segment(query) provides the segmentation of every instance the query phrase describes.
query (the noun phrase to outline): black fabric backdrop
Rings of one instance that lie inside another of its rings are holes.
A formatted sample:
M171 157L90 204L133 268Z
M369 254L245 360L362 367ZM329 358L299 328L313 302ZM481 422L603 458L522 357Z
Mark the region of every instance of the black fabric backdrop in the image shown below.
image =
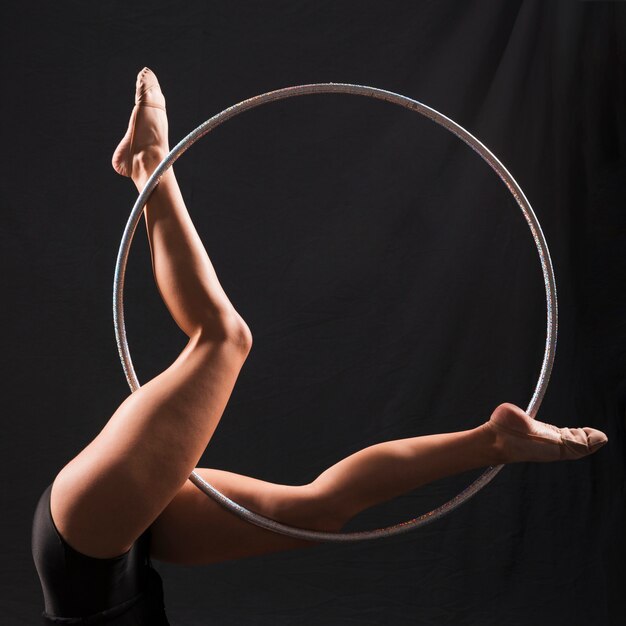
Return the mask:
M560 335L553 378L539 416L563 425L591 425L607 431L610 444L595 456L575 463L507 466L485 491L453 514L410 535L358 545L333 545L206 567L160 566L172 624L616 625L624 623L624 414L626 338L623 273L625 267L626 5L613 2L304 2L74 2L2 5L2 230L3 350L1 623L35 624L43 604L30 553L30 522L36 499L58 470L96 434L128 391L118 362L110 306L113 267L121 233L136 194L110 167L110 155L126 127L136 72L146 64L156 70L167 98L172 142L224 107L266 90L312 82L352 82L385 88L419 99L458 121L493 149L517 179L537 212L552 251L560 301ZM500 401L528 403L542 358L545 312L539 263L524 219L498 178L469 149L432 123L395 106L349 96L317 96L286 101L247 113L215 131L184 156L176 167L185 197L225 288L253 331L255 345L203 464L281 482L306 482L338 458L381 440L477 426ZM143 228L130 254L126 320L139 379L145 381L169 364L184 342L154 290ZM469 473L424 488L360 516L350 527L363 528L399 521L443 503L478 474Z

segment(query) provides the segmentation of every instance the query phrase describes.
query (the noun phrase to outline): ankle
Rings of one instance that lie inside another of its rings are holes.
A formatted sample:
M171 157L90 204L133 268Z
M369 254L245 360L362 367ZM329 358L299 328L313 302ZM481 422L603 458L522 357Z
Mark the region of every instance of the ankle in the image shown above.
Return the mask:
M485 458L485 466L492 466L504 464L509 462L501 440L496 431L490 425L488 421L480 426L474 429L475 434L480 441L481 448L484 452Z
M157 147L152 147L148 150L143 150L132 156L132 171L131 178L140 192L154 171L168 153L167 150Z

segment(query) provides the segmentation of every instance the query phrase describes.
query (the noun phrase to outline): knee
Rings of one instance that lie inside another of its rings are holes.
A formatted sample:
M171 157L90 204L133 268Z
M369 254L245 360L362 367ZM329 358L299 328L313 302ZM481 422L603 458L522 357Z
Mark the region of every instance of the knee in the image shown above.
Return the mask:
M228 320L225 333L227 341L241 349L241 351L247 355L251 351L253 340L251 330L243 318L235 311L233 311Z
M229 311L221 311L212 313L208 316L206 321L198 331L198 338L209 343L214 343L227 344L236 348L236 350L245 356L251 351L253 339L251 331L247 324L239 314L234 309Z

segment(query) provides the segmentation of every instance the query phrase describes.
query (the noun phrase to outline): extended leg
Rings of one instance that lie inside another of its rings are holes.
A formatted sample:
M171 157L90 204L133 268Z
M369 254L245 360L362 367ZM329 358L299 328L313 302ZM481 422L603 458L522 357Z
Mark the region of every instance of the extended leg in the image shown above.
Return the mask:
M292 526L335 532L360 511L441 478L485 466L524 461L548 461L580 458L597 450L606 442L606 436L593 429L561 429L532 420L519 408L505 403L495 410L490 421L472 430L411 438L381 443L355 453L328 469L309 485L299 486L277 485L218 470L200 469L198 473L224 493L247 508ZM153 551L155 558L180 563L206 563L302 547L313 544L272 533L246 523L220 507L188 482L153 524Z
M219 421L251 344L251 333L224 293L188 215L173 173L169 171L152 194L145 212L156 281L165 302L177 323L189 337L189 342L174 364L125 400L96 438L60 472L54 482L51 498L51 509L56 525L71 546L88 555L105 558L124 552L175 496L198 461ZM116 153L118 160L127 154L133 180L139 189L167 148L167 119L163 110L152 107L137 107L131 118L131 130ZM158 85L151 92L151 98L162 98Z
M382 443L362 450L341 461L324 472L311 484L300 486L278 485L224 471L202 468L197 470L205 479L228 496L249 509L292 526L337 532L360 511L445 476L496 463L500 457L495 445L495 438L489 430L480 427L469 431L419 437ZM199 564L250 556L312 545L308 541L294 539L264 530L241 520L215 503L188 481L176 497L152 525L152 548L155 559L188 564Z

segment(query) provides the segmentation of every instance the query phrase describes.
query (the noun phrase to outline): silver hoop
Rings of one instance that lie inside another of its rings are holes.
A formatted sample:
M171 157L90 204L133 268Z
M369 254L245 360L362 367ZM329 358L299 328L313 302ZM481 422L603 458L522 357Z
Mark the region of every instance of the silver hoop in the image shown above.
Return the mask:
M224 122L244 112L267 103L303 95L337 93L370 97L399 105L423 115L456 135L478 154L495 172L505 184L522 211L532 234L540 260L546 293L547 327L544 355L537 383L526 412L534 419L546 391L555 356L557 332L557 303L555 279L548 247L536 215L520 187L504 166L489 149L471 134L452 120L433 109L413 99L378 88L343 83L320 83L285 88L259 95L229 107L200 125L175 146L154 171L135 203L125 228L118 254L114 278L113 311L117 345L126 378L133 393L140 387L132 362L126 335L123 304L123 292L126 267L133 236L148 198L165 172L193 143ZM449 501L427 513L403 523L375 530L346 533L325 532L291 527L250 511L222 494L194 471L189 478L198 488L225 508L245 520L268 530L288 536L312 541L345 542L374 539L401 534L431 522L449 513L471 498L490 482L504 466L490 466L472 483Z

